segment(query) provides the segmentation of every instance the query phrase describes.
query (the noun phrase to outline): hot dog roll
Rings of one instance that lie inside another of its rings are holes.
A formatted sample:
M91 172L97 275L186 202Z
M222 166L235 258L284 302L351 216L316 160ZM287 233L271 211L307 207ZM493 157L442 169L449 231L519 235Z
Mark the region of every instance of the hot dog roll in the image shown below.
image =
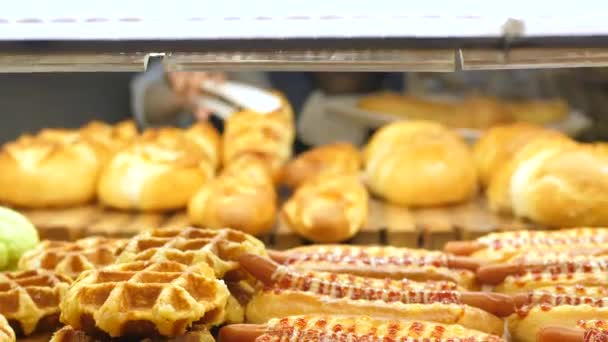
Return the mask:
M254 235L259 235L265 233L273 227L275 221L277 209L276 205L277 197L271 173L266 164L255 157L246 155L231 162L222 172L220 176L204 185L199 190L191 199L188 206L188 215L191 223L207 228L215 228L230 227Z
M282 99L282 107L273 113L259 113L247 110L232 114L225 122L223 141L222 160L224 165L241 156L250 154L258 156L268 163L274 177L278 178L282 166L291 156L295 132L292 108L285 98L278 94Z
M230 325L223 327L219 332L219 342L271 342L294 341L320 341L327 342L360 341L447 342L455 341L478 342L504 342L500 337L465 328L459 325L447 325L421 321L404 321L379 319L366 316L352 316L344 315L338 316L316 315L307 315L272 319L266 324L261 325L249 324Z
M303 184L284 205L282 209L282 216L287 225L300 235L312 241L323 243L328 243L344 241L356 235L366 222L368 215L368 205L369 195L365 187L356 174L334 174L332 175L322 175Z
M495 292L506 293L515 293L555 285L567 285L608 286L608 256L601 257L580 255L575 257L567 253L552 257L548 256L546 259L524 260L520 262L483 266L477 272L478 278L483 284L496 285Z
M265 284L264 290L256 294L247 305L246 314L248 322L263 323L272 318L304 314L359 314L400 320L415 319L432 321L440 323L457 323L466 327L490 333L501 333L504 323L496 315L506 316L513 312L514 307L512 299L506 295L450 290L445 290L445 286L442 282L425 284L408 281L385 280L319 272L300 272L278 265L267 259L251 255L246 255L239 259L242 266ZM454 285L448 284L448 289Z
M482 260L487 263L495 263L504 262L523 252L540 249L550 249L563 251L576 249L583 250L589 247L597 247L597 245L608 244L608 229L604 228L574 228L570 229L547 231L521 231L501 233L492 233L473 241L458 241L450 242L445 246L444 250L449 253L456 255L469 256Z
M596 320L584 320L579 321L576 328L553 326L541 329L537 337L537 342L552 342L556 341L563 342L603 342L608 341L608 324L606 321Z
M287 163L283 168L281 175L281 182L286 185L292 188L297 188L306 181L317 177L321 174L357 174L362 165L362 156L358 149L352 144L340 142L314 148L301 154L296 158Z
M533 342L541 330L546 327L555 326L574 328L580 320L606 320L608 316L608 306L607 288L601 287L566 286L556 286L536 290L515 296L514 298L517 308L516 312L507 319L508 329L514 342Z
M376 278L409 279L417 281L438 280L452 281L467 289L476 289L475 272L479 266L479 261L466 257L451 256L441 252L417 249L371 246L331 245L314 245L296 248L282 252L270 251L270 256L279 263L302 270L309 270L351 274Z

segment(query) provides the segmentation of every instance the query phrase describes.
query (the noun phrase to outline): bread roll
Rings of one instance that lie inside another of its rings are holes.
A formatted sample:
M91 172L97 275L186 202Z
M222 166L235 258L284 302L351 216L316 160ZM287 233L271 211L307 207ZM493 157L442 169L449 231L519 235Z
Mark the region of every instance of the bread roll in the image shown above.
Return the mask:
M283 218L288 226L302 236L312 241L324 243L338 242L346 240L354 236L362 227L366 223L368 214L368 192L356 174L329 174L320 176L303 184L285 204L282 210Z
M192 196L201 186L214 176L216 167L213 161L218 154L216 142L220 141L216 134L210 134L205 143L200 142L206 137L197 133L200 127L196 126L186 132L175 128L168 128L148 130L133 144L115 155L105 169L101 177L98 188L99 198L102 204L121 209L155 210L153 211L172 210L185 207ZM210 154L202 146L212 146Z
M186 136L196 143L203 151L206 159L216 171L220 165L221 145L221 137L215 127L208 123L200 122L193 125L187 130L185 132Z
M136 127L134 121L128 120L119 123L113 126L105 123L94 121L86 125L79 130L80 135L90 142L95 149L99 157L104 161L104 165L110 160L113 155L133 142L138 135L137 127Z
M96 186L101 170L115 153L133 140L137 135L137 129L132 121L125 121L114 126L100 122L92 122L78 130L66 129L44 129L34 136L24 135L16 141L5 145L0 152L0 202L23 207L59 207L83 204L95 198Z
M320 175L329 173L336 174L342 173L357 174L362 164L362 158L360 153L356 147L349 143L335 143L327 145L320 146L303 153L296 158L287 163L282 170L281 181L290 187L295 188L301 185L307 180L314 178Z
M496 212L509 214L513 213L513 189L516 185L519 188L526 185L521 181L529 177L530 172L534 173L537 168L547 159L568 149L574 148L578 145L573 141L566 137L555 136L531 141L522 148L495 174L490 183L487 190L487 195L490 208Z
M557 227L594 226L608 226L608 154L598 150L592 146L583 145L575 148L562 150L558 153L548 155L541 163L534 163L533 157L525 161L513 175L511 184L513 209L517 216L528 218L545 225Z
M271 173L266 163L253 156L246 155L230 162L222 172L219 177L204 185L189 202L188 213L191 223L207 228L221 228L228 227L246 232L253 235L259 235L265 233L273 227L276 217L276 205L277 197Z
M477 179L471 151L464 141L455 134L439 124L426 121L409 121L390 124L376 132L364 150L365 172L366 180L373 193L395 204L411 206L441 205L464 201L475 195L477 190Z
M474 149L474 156L480 180L484 187L490 183L491 179L503 165L507 163L513 155L517 153L524 145L535 139L551 136L565 136L558 132L545 129L536 125L524 123L515 123L513 124L498 126L491 128L476 142Z
M275 112L264 114L247 110L233 114L225 122L225 128L223 136L222 162L225 166L231 161L243 155L250 154L258 156L267 162L275 178L278 178L281 167L291 156L293 142L295 134L292 108L283 97L281 108Z
M6 144L0 151L0 202L15 206L35 208L40 207L61 207L83 204L95 199L96 185L103 162L98 156L92 145L85 140L76 132L67 130L63 131L48 131L44 137L23 136L16 141Z

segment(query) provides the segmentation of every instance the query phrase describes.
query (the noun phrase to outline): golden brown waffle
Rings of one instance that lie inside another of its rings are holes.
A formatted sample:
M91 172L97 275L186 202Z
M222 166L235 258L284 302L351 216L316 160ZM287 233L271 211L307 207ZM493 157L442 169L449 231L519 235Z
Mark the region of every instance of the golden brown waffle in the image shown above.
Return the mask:
M13 342L14 342L16 338L13 330L8 323L4 317L4 316L0 315L0 341Z
M227 287L222 281L216 279L212 268L205 264L189 267L179 263L170 261L148 262L141 261L108 266L102 269L85 271L70 288L61 304L61 320L77 329L96 334L102 331L113 337L124 336L136 337L163 336L173 337L185 333L193 323L212 325L222 323L225 318L225 309L229 294Z
M41 269L52 270L60 274L64 274L75 278L84 271L97 268L111 264L116 260L116 251L125 244L126 240L103 238L105 237L90 237L73 242L61 241L44 241L38 245L35 249L29 251L22 256L19 262L19 269L24 270L34 270Z
M53 331L59 324L59 304L68 289L71 279L65 276L42 270L36 270L12 273L0 273L0 314L4 315L17 334L29 335L35 331Z
M245 253L250 253L260 255L266 255L264 244L253 236L231 229L213 229L179 228L177 229L155 229L144 232L131 239L117 259L117 263L136 261L174 261L186 265L193 265L199 263L205 263L212 267L219 278L229 271L235 270L238 266L238 258Z
M182 335L172 338L144 338L136 340L125 338L109 338L101 336L92 336L81 330L77 330L70 326L66 326L54 334L50 342L128 342L190 342L215 342L215 340L207 329L203 327L198 327Z

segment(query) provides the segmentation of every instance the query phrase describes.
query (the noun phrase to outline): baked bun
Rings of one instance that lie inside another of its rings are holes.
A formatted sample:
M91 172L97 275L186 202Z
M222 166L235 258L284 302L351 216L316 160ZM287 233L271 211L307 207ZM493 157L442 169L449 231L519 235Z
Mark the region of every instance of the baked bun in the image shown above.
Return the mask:
M539 168L545 161L555 155L559 155L563 151L577 147L577 143L566 137L555 136L531 141L522 148L504 165L499 169L497 173L493 176L486 192L490 208L496 212L509 214L513 213L513 190L527 186L525 181L537 173Z
M535 163L533 159L528 159L521 165L513 176L511 185L512 193L512 202L515 215L528 218L545 225L557 227L592 226L608 226L608 179L605 174L608 169L608 154L597 150L592 146L582 145L575 148L565 149L558 153L549 155L539 163Z
M360 152L353 144L340 142L314 148L301 154L296 158L288 162L284 167L282 171L281 178L282 183L292 188L296 188L302 184L307 180L314 178L322 174L339 174L343 173L354 174L358 173L362 164L362 158Z
M463 140L440 124L426 121L408 121L394 123L384 127L374 134L364 151L365 172L366 180L373 193L395 204L409 206L417 206L440 205L460 202L475 196L477 189L477 179L471 151Z
M276 217L276 207L277 197L271 173L266 163L253 156L245 156L231 161L217 178L204 185L189 202L188 215L191 223L206 228L219 228L228 227L246 232L253 235L259 235L265 233L273 227Z
M608 151L603 144L590 145L577 143L563 136L547 136L532 141L525 145L493 178L487 191L490 208L495 211L515 214L516 216L528 218L545 225L559 227L588 226L602 226L608 224L608 184L605 180L605 170L608 165Z
M60 207L80 205L92 201L95 197L97 180L104 161L99 158L94 147L76 132L55 130L47 132L44 137L23 136L16 141L6 144L0 151L0 202L15 206L35 208L42 207Z
M267 162L275 178L278 178L281 167L291 157L292 147L295 135L293 112L288 102L282 97L282 107L277 111L265 114L247 110L232 114L225 122L225 127L223 138L222 163L227 166L230 161L247 154L256 155Z
M104 162L104 166L113 156L113 155L133 142L138 135L137 127L136 127L134 121L128 120L119 123L113 126L102 122L94 121L82 127L78 133L94 147L98 156Z
M517 153L523 146L533 140L549 136L565 136L558 132L545 129L540 126L526 123L515 123L513 124L492 127L478 140L474 147L474 158L481 184L485 187L489 184L491 179L503 165L507 163L513 155Z
M205 136L197 134L198 126L186 131L175 128L168 128L148 130L137 141L114 156L105 169L101 177L98 188L98 195L102 204L121 209L156 210L171 210L185 207L192 195L205 183L214 176L217 165L213 164L213 155L217 156L217 152L208 154L202 146L217 146L211 141L204 144L199 140Z
M298 188L294 194L283 206L282 215L287 225L300 235L311 241L323 243L330 243L343 241L355 236L366 222L368 215L368 194L367 190L360 180L358 174L327 174L308 181Z

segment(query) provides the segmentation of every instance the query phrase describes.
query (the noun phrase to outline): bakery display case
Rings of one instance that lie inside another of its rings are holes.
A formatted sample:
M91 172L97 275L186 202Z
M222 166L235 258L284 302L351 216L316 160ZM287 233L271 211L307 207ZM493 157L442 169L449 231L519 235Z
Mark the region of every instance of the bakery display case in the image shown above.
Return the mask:
M0 147L0 338L0 342L83 341L453 341L482 342L605 341L608 337L606 310L608 196L606 177L607 158L602 119L606 95L604 67L608 66L608 26L600 11L581 10L584 5L513 1L507 10L482 1L409 3L311 0L304 3L174 1L169 6L156 2L106 0L103 4L66 0L43 6L32 0L25 0L6 7L0 15L0 73L149 72L160 63L167 72L214 71L315 72L318 88L300 110L282 89L252 89L230 79L225 87L202 84L207 102L223 120L221 131L205 120L186 127L140 127L132 120L115 123L92 121L75 128L50 127L22 135ZM406 92L375 92L377 79L356 74L362 72L403 73ZM292 146L299 135L312 147L296 154ZM522 73L535 76L517 79L507 90L507 78ZM475 92L466 86L483 74Z

